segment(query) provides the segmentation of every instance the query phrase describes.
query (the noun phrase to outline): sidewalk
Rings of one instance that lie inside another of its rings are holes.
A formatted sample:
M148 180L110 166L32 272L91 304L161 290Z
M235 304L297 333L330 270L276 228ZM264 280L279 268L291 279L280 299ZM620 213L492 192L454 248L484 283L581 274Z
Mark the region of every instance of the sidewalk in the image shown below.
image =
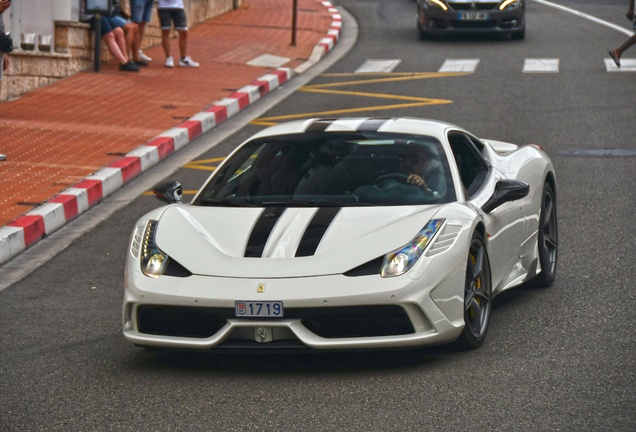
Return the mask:
M315 0L298 0L296 47L290 47L292 13L290 0L245 0L242 8L209 20L189 30L188 53L201 68L164 67L165 59L161 45L144 50L154 61L138 73L120 72L115 61L102 64L100 73L86 71L33 91L18 99L0 103L0 152L8 156L0 165L0 266L44 236L51 233L107 196L141 173L291 78L296 72L306 70L310 56L314 62L332 48L339 34L340 17L330 2ZM249 66L248 62L265 53L291 59L280 68ZM172 39L172 52L178 53L177 40Z

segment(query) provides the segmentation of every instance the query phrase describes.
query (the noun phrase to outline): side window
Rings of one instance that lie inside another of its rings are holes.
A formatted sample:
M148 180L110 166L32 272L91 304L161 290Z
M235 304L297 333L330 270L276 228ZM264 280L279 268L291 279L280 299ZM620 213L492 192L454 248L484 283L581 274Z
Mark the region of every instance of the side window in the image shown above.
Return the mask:
M475 194L480 188L486 179L488 171L488 166L483 157L472 141L470 137L460 132L451 132L448 136L449 141L459 172L461 181L469 197Z

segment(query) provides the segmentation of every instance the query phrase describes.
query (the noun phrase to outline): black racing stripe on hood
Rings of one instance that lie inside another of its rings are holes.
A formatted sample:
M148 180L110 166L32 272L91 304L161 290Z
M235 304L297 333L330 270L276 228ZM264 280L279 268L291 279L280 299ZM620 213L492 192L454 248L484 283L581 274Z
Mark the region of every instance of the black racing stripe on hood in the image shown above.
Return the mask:
M321 207L314 215L303 235L296 252L296 257L304 257L314 255L326 231L340 210L340 207Z
M284 207L266 207L263 211L254 226L251 233L245 250L244 257L262 257L263 252L268 239L278 220L286 208Z
M306 132L323 132L337 119L318 119L318 120L311 124L305 131Z
M387 117L383 119L369 119L365 121L358 126L357 131L363 132L377 132L381 126L389 120Z

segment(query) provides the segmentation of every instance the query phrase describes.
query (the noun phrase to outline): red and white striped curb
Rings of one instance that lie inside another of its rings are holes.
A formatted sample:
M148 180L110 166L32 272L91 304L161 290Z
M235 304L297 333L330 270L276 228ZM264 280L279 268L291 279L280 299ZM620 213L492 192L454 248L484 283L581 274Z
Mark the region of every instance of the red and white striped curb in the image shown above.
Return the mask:
M308 67L299 71L286 68L278 68L260 77L253 82L225 98L214 103L206 109L131 151L125 156L92 174L49 200L45 203L17 218L5 226L0 227L0 265L4 264L44 237L49 235L115 192L136 177L202 135L238 113L290 79L297 73L304 72ZM327 34L314 48L314 52L321 51L321 57L332 49L340 34L341 16L330 2L322 1L332 14L332 24Z

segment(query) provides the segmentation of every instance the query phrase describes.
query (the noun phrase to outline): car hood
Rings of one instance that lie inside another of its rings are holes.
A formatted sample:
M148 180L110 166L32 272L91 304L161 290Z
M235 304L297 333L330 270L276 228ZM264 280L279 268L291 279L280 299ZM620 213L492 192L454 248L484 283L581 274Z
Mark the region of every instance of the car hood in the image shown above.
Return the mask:
M202 207L189 205L170 205L163 213L157 226L156 243L159 248L194 274L242 278L270 278L314 276L343 273L405 245L413 239L439 209L440 205L369 207L317 208L287 207L273 208Z

